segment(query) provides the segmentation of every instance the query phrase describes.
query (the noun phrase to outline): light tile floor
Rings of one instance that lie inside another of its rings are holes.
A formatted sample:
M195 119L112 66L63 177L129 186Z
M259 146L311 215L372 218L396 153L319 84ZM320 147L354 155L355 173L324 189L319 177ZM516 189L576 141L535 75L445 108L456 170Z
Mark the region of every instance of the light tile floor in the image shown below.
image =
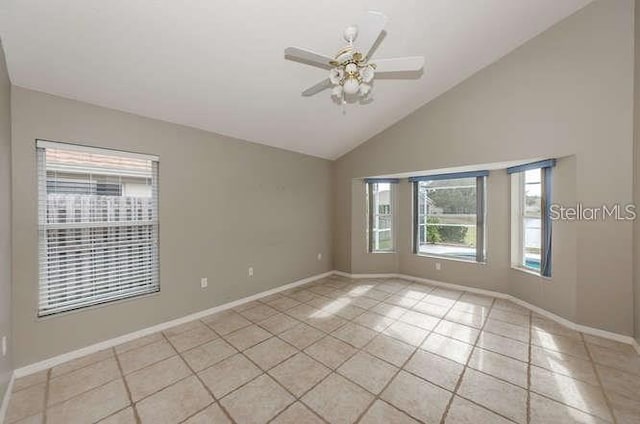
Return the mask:
M573 331L506 300L429 286L398 279L354 281L339 277L330 277L109 349L16 380L7 416L8 423L244 423L502 423L640 423L640 357L630 346Z

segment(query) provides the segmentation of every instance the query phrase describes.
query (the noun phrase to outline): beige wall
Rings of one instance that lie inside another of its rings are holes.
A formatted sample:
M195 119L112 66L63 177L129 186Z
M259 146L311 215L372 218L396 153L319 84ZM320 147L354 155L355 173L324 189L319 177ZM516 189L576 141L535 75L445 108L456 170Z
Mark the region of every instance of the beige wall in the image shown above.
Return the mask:
M12 347L11 330L11 139L10 84L5 61L4 51L0 42L0 337L6 336L9 343L8 349L9 353ZM10 352L6 357L2 357L0 352L0 402L3 396L11 376L12 366Z
M350 248L360 233L356 212L359 200L350 194L354 178L543 157L571 157L558 166L554 183L565 201L576 200L595 206L632 202L633 93L629 88L633 83L633 0L599 0L566 19L339 159L334 165L335 218L334 263L341 271L368 272L356 264L369 263L377 259L361 260L358 256L367 254ZM508 178L497 170L490 175L488 185L488 264L481 265L448 261L437 275L431 260L409 254L410 239L406 227L403 231L398 269L404 273L509 292L582 324L629 335L633 334L632 267L632 224L627 222L581 223L559 225L554 237L554 276L550 282L509 269L508 208ZM400 218L401 226L411 227L406 213ZM410 199L405 186L404 201Z
M14 274L13 313L16 367L243 297L332 269L331 234L331 165L328 161L229 138L214 134L13 87L12 94L12 128L13 196ZM161 290L159 294L38 320L36 316L37 276L37 201L35 155L35 142L38 138L153 154L160 156L160 258ZM209 277L209 289L200 289L201 276ZM254 266L255 276L248 278L248 266ZM316 257L321 251L323 259L319 262Z

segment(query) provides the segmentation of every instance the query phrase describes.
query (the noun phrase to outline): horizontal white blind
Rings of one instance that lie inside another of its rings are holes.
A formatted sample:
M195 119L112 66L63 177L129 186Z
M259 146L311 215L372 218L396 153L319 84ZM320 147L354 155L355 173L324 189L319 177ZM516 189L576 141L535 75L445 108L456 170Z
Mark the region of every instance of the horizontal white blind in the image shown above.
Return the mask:
M69 149L67 144L39 143L37 149L39 196L39 261L40 271L38 315L43 316L152 292L159 291L158 210L158 162L152 157L134 157L115 151L94 149Z

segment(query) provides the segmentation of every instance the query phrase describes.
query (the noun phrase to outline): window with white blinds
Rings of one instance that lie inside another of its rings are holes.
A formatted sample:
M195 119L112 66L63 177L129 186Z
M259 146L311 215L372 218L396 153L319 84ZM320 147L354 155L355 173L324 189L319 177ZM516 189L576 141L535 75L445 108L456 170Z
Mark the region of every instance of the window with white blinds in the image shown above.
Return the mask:
M159 291L158 161L157 157L60 143L37 141L39 204L39 294L38 315L43 316Z

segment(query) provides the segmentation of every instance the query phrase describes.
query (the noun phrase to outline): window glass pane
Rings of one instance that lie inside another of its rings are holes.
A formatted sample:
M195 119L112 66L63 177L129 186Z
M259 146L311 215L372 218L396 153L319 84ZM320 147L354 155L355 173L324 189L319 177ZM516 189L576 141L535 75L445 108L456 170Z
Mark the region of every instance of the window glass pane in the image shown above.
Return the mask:
M540 270L540 264L542 240L542 214L541 197L542 193L541 174L541 169L525 170L524 177L524 197L523 214L522 218L523 222L522 226L523 230L523 244L522 265L530 269Z
M418 182L417 205L418 220L417 249L418 253L453 257L471 260L476 260L477 193L476 178L465 178L461 179L454 179Z
M369 212L372 213L372 227L370 232L371 242L371 249L374 251L388 251L393 250L393 231L392 226L393 222L392 213L392 183L371 183L370 195L372 196L372 210Z
M158 165L157 161L124 156L120 153L103 150L97 153L46 147L38 147L39 197L40 275L38 312L40 316L48 315L157 291L159 290L157 185Z

